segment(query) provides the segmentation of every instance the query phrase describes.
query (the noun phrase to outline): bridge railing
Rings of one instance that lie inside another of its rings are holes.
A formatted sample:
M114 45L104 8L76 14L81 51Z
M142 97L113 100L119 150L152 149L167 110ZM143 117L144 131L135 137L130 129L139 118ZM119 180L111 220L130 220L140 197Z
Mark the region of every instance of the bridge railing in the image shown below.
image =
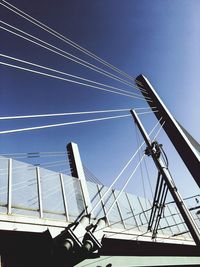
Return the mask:
M107 218L109 224L114 227L124 229L129 229L141 231L146 233L152 205L152 204L149 200L129 193L123 192L121 196L116 203L112 210L109 214ZM183 219L173 201L165 205L164 212L160 221L159 229L159 233L168 236L180 236L187 239L190 238L187 227L184 222ZM112 190L108 196L102 199L101 203L98 208L95 212L94 216L98 218L98 217L107 216L106 211L112 203L117 195L119 194L119 190ZM93 206L101 199L102 195L107 191L107 187L102 185L97 184L87 181L88 188L91 200ZM196 209L190 211L200 228L200 213L198 213ZM194 207L194 201L195 197L190 199L190 205L187 203L191 209ZM199 203L200 201L200 195L199 197Z
M1 157L0 160L0 179L1 183L0 190L0 212L3 213L15 215L19 214L20 215L30 216L57 220L72 221L85 209L79 180L78 179L65 174L61 174L44 168L38 167L19 161Z
M85 211L85 207L83 193L81 189L80 180L77 178L40 167L33 166L33 165L4 157L0 157L0 213L9 215L13 216L22 216L68 222L74 222L79 215ZM115 228L145 232L147 229L151 208L151 201L125 192L124 191L107 217L107 211L118 195L119 191L113 190L102 200L102 196L107 189L106 186L89 181L86 181L87 186L91 202L93 207L101 198L101 202L98 207L93 213L93 217L98 218L106 216L109 226ZM174 204L170 203L165 206L163 217L160 222L159 233L169 236L178 235L184 232L181 236L187 239L190 237L182 218ZM200 203L200 196L195 197L187 200L192 213L200 228L200 215L198 212L198 203ZM197 207L192 209L195 203Z

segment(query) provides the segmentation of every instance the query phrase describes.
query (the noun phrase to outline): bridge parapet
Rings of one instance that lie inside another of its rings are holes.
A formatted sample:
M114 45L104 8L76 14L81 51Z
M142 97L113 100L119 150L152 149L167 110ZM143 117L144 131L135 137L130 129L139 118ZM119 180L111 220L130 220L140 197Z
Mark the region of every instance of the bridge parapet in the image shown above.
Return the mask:
M0 161L0 179L1 183L0 192L0 229L18 230L37 231L41 232L48 228L53 230L53 235L55 235L64 229L70 223L74 222L80 214L84 215L85 207L83 195L80 184L80 180L68 175L59 173L43 168L34 166L17 160L12 160L1 156ZM121 235L130 236L132 232L132 237L136 238L137 234L142 236L147 230L148 221L151 207L151 202L142 198L129 193L123 192L107 218L108 226L104 231L108 236L112 233L117 236ZM178 211L172 203L166 206L163 218L161 220L159 234L164 237L176 236L177 239L191 241L189 234L187 233L187 229ZM93 215L96 219L107 216L106 210L113 202L119 191L113 189L101 202L98 208ZM100 199L108 187L88 181L86 182L92 205L93 207ZM199 196L188 200L191 207L200 200ZM190 210L199 224L199 219L197 209Z

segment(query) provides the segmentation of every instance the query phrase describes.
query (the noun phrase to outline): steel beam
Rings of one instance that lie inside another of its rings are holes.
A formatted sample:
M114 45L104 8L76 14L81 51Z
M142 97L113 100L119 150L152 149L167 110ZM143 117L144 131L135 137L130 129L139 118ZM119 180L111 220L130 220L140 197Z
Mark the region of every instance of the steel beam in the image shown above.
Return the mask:
M161 126L165 122L163 126L164 129L174 146L184 162L197 184L200 188L200 156L192 145L188 138L180 126L177 122L173 117L160 98L146 77L140 74L136 79L136 83L144 97L148 97L152 100L148 101L147 102L151 108L155 107L159 111L154 114L160 122ZM146 92L145 94L144 89Z

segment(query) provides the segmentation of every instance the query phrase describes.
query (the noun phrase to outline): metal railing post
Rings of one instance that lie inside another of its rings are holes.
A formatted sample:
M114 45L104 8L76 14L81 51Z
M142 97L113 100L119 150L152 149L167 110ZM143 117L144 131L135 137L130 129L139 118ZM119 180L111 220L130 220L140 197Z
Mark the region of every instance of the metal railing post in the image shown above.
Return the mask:
M119 205L118 201L116 201L116 196L114 190L112 190L112 193L116 202L116 203L115 203L118 210L118 214L119 213L122 224L126 230L126 226L122 216L121 210Z
M131 205L130 200L127 193L125 193L129 206L134 219L136 225L139 230L140 230L139 227L139 226L135 217L135 215L133 209Z
M42 197L41 186L40 171L39 167L36 167L36 174L37 184L38 196L39 212L39 217L42 218L43 218L43 212Z
M64 186L63 176L60 172L59 176L60 178L61 189L63 201L65 214L66 218L66 219L69 223L69 215L67 205L66 196Z
M12 159L9 159L8 162L8 185L7 200L7 214L11 214L12 212Z
M103 188L103 184L101 189L100 188L98 184L96 184L97 186L98 191L101 201L102 208L107 221L108 226L110 226L109 217L108 219L106 208L102 198L101 190L102 188Z

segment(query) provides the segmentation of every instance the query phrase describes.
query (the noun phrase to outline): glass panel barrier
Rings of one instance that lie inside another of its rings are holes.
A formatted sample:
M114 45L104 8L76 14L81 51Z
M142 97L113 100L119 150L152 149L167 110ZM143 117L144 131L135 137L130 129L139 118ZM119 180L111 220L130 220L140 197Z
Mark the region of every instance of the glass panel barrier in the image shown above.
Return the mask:
M93 207L98 203L100 199L102 195L103 195L105 191L105 187L102 185L98 185L92 182L87 181L88 190L92 206ZM94 209L93 216L96 218L100 218L105 216L102 205L102 203L100 203L95 210Z
M80 181L76 178L66 175L63 174L64 189L65 189L67 204L68 209L69 213L69 218L71 222L74 222L81 213L84 214L85 207L81 189L80 185Z
M46 169L40 168L40 176L41 186L42 198L43 214L44 218L49 218L61 220L66 220L62 195L60 179L59 173L54 172Z
M8 182L8 163L9 159L2 157L0 157L0 212L6 213L7 211L7 200Z
M38 202L37 180L36 178L36 167L29 164L25 163L15 160L13 160L12 167L13 165L12 174L12 213L17 214L27 215L38 216L38 207L39 209Z

